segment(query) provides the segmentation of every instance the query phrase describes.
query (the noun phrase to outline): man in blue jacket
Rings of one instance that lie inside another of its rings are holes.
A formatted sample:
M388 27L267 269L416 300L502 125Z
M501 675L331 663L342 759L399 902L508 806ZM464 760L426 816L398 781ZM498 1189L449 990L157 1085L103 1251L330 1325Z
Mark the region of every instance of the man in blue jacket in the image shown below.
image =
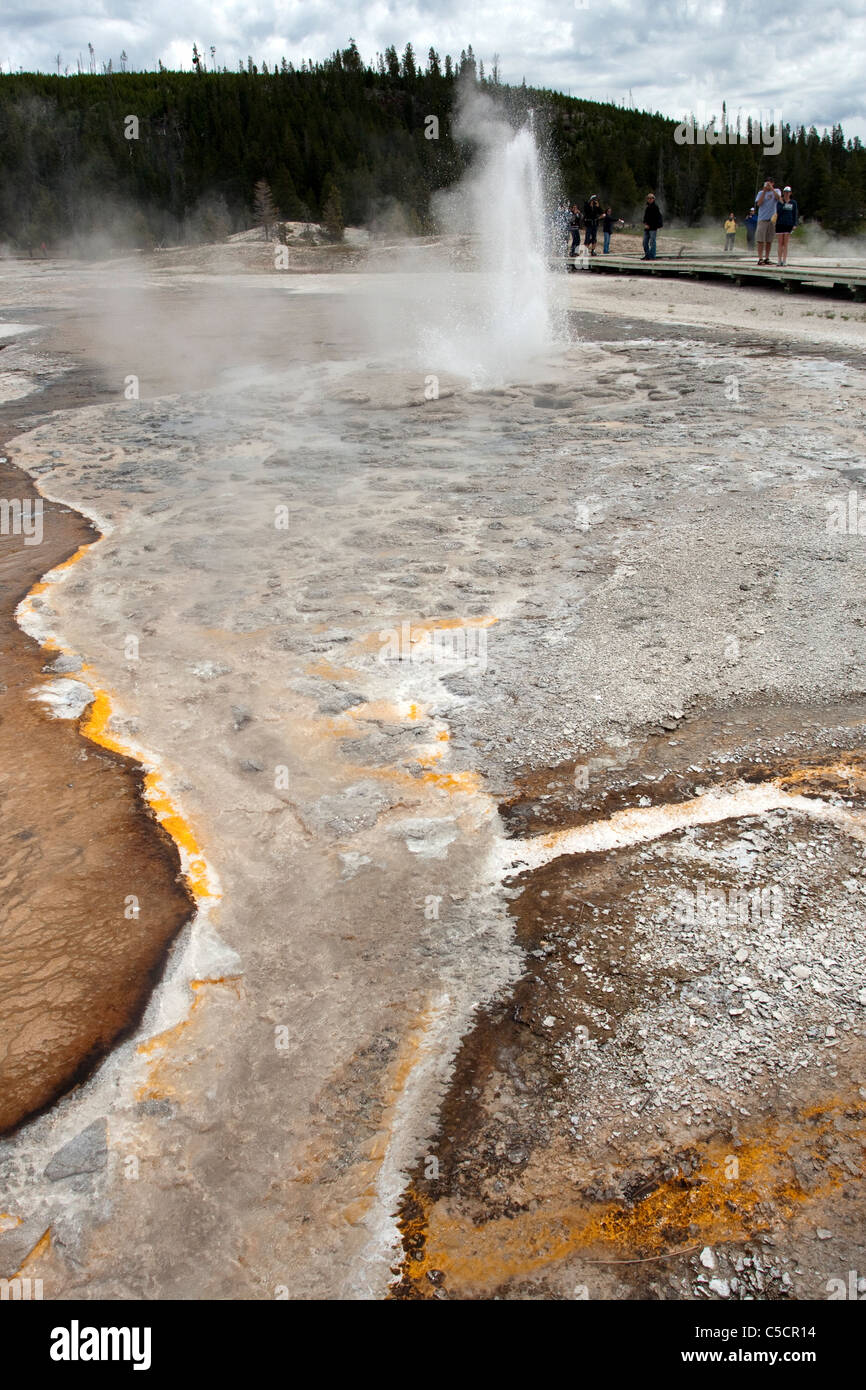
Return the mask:
M757 218L756 209L752 207L748 215L744 220L744 224L746 229L747 245L747 249L754 249L755 239L755 231L757 224Z

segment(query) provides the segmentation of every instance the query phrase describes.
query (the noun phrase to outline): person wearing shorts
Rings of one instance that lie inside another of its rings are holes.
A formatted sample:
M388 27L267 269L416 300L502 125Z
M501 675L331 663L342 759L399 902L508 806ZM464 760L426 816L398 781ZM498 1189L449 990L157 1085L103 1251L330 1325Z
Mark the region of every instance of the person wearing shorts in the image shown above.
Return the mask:
M781 200L777 206L777 216L775 226L779 265L783 266L787 264L788 249L791 232L797 227L799 219L797 202L793 198L791 187L787 185L783 190Z
M757 265L769 265L771 249L775 230L776 207L780 197L771 179L767 179L756 197L757 222L755 239L758 256Z

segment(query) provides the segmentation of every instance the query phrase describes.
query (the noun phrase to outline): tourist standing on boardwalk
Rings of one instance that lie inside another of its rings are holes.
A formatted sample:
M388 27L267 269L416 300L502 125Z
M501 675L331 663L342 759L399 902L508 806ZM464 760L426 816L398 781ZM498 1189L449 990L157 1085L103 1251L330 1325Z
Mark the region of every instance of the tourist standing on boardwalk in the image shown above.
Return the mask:
M611 237L614 226L620 227L624 224L622 219L614 219L611 208L607 207L603 215L601 223L603 235L603 254L609 254Z
M663 225L663 218L653 193L648 193L643 220L644 231L643 242L644 253L642 259L656 259L656 248L657 232Z
M791 186L786 186L783 191L781 201L777 203L776 233L779 265L787 265L788 249L791 232L797 227L799 218L797 201L793 200Z
M603 211L596 195L592 195L590 199L584 204L583 215L585 226L585 234L584 243L590 254L594 256L596 252L598 225L603 215Z
M737 223L733 212L729 212L729 216L724 225L725 235L725 244L724 248L725 252L734 250L737 225Z
M775 229L776 205L781 196L775 188L772 179L767 179L756 197L757 224L756 231L756 240L758 256L757 264L769 265L772 242Z
M749 211L749 215L744 219L744 224L746 231L747 245L747 249L753 249L755 244L755 237L757 222L757 217L756 210L753 206Z
M552 217L553 254L557 256L568 255L570 231L570 211L567 201L561 201Z
M571 258L576 255L580 245L580 235L582 223L581 215L577 203L572 203L569 224L569 228L571 236L571 245L568 253Z

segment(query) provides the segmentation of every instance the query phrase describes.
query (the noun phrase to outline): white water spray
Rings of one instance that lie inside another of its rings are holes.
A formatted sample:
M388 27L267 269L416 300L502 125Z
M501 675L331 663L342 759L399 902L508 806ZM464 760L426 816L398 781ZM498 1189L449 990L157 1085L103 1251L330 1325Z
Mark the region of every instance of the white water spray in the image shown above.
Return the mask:
M465 179L435 199L435 212L446 234L469 236L474 270L450 281L447 299L429 305L421 336L425 358L433 371L440 369L468 378L473 386L500 385L531 375L562 338L562 316L557 310L555 291L561 287L548 269L546 251L548 240L546 170L531 121L515 132L486 95L472 91L462 99L455 125L456 137L473 142L478 153Z

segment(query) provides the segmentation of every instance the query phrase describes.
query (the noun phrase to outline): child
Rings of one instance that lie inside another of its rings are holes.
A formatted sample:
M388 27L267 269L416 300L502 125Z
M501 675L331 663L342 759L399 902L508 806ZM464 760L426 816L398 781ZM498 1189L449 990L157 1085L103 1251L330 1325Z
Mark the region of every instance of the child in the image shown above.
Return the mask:
M783 191L781 199L777 204L776 235L779 265L783 266L787 264L788 249L791 232L797 227L799 219L797 202L793 199L791 187L787 185Z
M725 244L724 249L726 253L734 249L737 226L737 223L733 212L730 212L728 218L724 224L725 236Z

